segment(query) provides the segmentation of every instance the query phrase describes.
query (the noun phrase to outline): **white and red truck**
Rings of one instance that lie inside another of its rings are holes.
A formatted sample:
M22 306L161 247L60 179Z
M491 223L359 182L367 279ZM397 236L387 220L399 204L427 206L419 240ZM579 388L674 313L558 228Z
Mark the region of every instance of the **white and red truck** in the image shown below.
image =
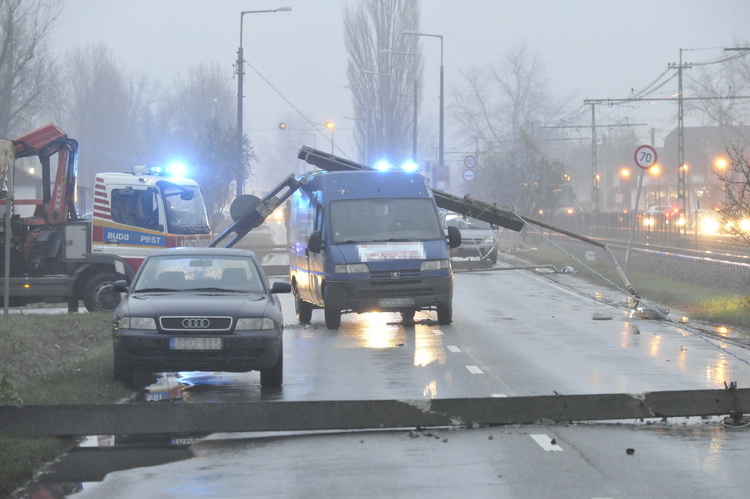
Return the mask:
M114 280L131 278L147 254L158 248L185 246L208 246L212 238L201 190L197 183L160 167L135 167L131 173L96 173L92 213L83 218L76 210L77 160L78 144L55 125L49 124L11 140L0 141L0 207L4 212L5 221L0 228L0 292L5 308L39 302L67 302L69 311L76 311L81 300L89 311L113 311L121 299L113 289ZM15 159L37 156L41 167L41 188L32 199L17 199L13 187ZM33 214L26 216L16 212L29 205L33 206ZM53 173L50 163L53 156L57 156L57 168Z

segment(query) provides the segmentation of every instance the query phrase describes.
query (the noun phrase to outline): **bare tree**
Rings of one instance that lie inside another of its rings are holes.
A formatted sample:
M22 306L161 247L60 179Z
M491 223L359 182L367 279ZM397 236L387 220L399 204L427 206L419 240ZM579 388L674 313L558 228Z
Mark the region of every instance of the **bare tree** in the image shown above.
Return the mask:
M44 0L0 0L0 136L7 137L30 129L38 116L47 104L54 73L54 65L48 41L51 28L62 7L61 3Z
M725 231L739 240L750 243L750 230L742 225L742 221L750 219L750 161L744 152L744 148L735 143L730 146L727 151L730 159L729 164L725 172L718 172L717 176L722 186L724 197L719 213L721 221Z
M698 73L695 77L689 72L684 73L685 77L690 88L690 95L702 98L698 100L691 100L687 102L686 109L698 112L706 125L733 126L741 123L750 118L750 100L744 98L736 99L735 97L744 97L750 93L750 58L741 53L727 57L723 61L705 63L696 67Z
M56 119L69 136L79 140L79 182L81 186L93 188L95 173L101 171L125 171L135 164L141 163L144 152L144 142L146 134L142 132L151 106L154 102L155 94L145 78L129 77L124 70L117 65L108 49L102 43L88 47L76 49L67 54L63 61L61 84L59 91Z
M174 80L172 89L158 118L169 131L169 138L164 141L175 154L179 152L196 169L190 175L197 180L207 194L206 201L210 212L220 211L231 196L230 186L237 177L237 165L241 163L245 177L250 174L250 163L257 160L249 140L244 136L243 157L241 161L237 161L236 129L232 121L236 111L236 98L229 79L218 64L199 64L188 71L186 76L178 75Z
M523 133L530 134L531 123L546 123L558 115L563 107L563 103L555 101L547 91L546 86L547 77L538 53L531 50L525 42L521 42L509 51L498 66L478 67L462 74L466 88L455 92L451 113L458 124L462 135L482 141L517 140Z
M356 123L356 136L361 156L368 165L380 158L398 162L411 157L412 133L414 121L414 96L416 91L418 105L421 93L422 69L422 60L418 37L403 35L404 30L415 30L419 28L420 6L418 0L361 0L356 8L347 6L344 17L346 47L349 55L347 74L353 97Z
M554 193L563 181L563 164L553 161L543 154L538 144L539 126L548 123L559 114L563 106L552 98L546 90L546 76L538 53L530 50L526 43L520 43L507 54L499 65L476 68L463 74L464 87L455 93L451 114L462 135L475 143L479 154L479 164L477 168L477 195L488 201L513 207L526 214L554 208L558 200Z

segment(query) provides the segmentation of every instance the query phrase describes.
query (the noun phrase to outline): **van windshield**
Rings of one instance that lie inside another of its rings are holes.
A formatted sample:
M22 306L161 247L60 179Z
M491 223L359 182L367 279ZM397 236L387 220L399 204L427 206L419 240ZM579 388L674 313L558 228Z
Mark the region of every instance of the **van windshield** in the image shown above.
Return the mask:
M445 238L435 207L431 199L419 198L398 199L358 199L333 201L330 206L330 216L332 243L387 241L413 241L436 240Z

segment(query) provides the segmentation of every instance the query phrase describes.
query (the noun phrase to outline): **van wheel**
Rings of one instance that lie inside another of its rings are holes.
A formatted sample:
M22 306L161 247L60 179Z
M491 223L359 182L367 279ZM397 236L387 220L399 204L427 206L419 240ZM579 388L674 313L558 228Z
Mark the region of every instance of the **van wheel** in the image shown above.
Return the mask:
M260 372L260 377L261 387L266 388L273 388L280 387L283 382L283 342L280 346L276 363L273 367L266 369L262 369Z
M110 272L101 272L91 277L85 285L83 299L86 309L90 312L103 312L110 313L114 311L120 303L121 299L120 293L114 290L114 281L118 279L117 274Z
M414 318L415 316L416 310L404 310L399 312L402 318L403 323L408 323L410 324L414 322Z
M448 304L446 305L439 305L437 308L437 312L438 324L443 325L450 325L452 322L452 304Z
M313 307L310 303L303 301L299 295L299 294L295 285L294 289L295 305L295 311L297 319L300 324L306 324L310 323L312 317L312 313Z
M338 329L341 323L341 310L334 308L330 306L325 306L324 311L325 319L325 323L328 329Z

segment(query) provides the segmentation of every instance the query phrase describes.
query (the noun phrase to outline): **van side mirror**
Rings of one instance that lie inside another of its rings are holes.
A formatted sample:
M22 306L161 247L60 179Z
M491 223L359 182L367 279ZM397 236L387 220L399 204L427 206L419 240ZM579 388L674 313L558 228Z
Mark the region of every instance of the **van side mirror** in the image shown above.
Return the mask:
M460 246L462 241L461 234L458 228L454 226L447 226L448 234L448 243L450 248L456 248Z
M309 238L308 243L308 250L314 253L320 253L322 249L322 235L321 231L317 230L312 232Z

